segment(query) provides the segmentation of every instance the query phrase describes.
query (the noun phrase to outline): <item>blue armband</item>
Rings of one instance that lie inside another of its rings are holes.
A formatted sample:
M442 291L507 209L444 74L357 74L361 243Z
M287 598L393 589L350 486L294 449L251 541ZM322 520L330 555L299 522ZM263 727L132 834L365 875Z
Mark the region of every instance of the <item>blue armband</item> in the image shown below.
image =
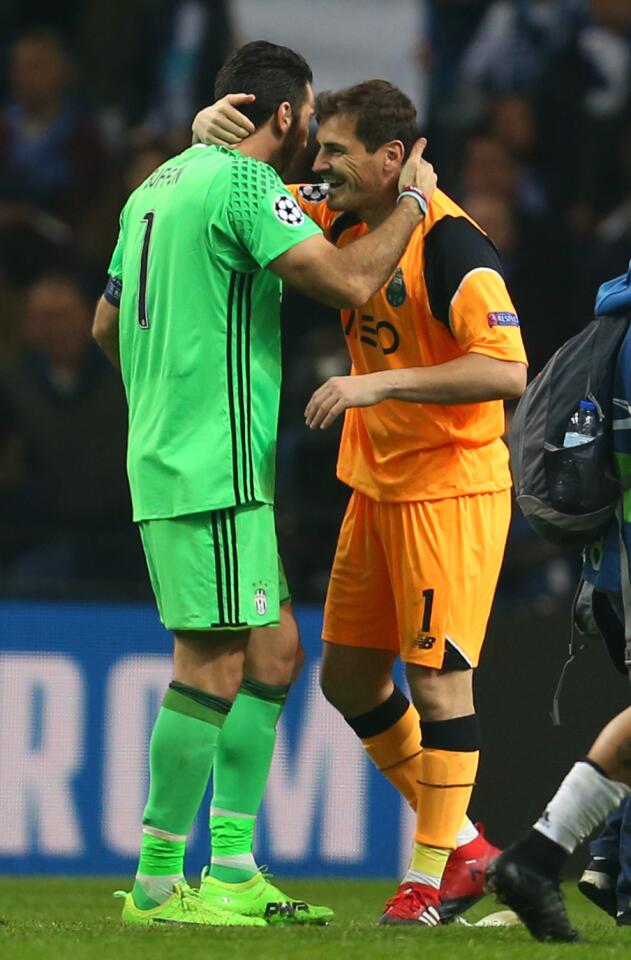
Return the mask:
M119 307L122 293L122 280L111 276L109 276L103 295L104 299L113 306L117 308Z

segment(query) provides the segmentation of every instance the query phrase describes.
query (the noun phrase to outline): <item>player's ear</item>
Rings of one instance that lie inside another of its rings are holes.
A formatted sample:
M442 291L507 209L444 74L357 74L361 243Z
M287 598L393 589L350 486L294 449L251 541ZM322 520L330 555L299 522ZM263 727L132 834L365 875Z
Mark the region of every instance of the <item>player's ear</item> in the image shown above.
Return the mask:
M288 131L290 129L293 117L293 113L291 103L287 101L283 101L278 107L274 116L274 124L281 135L285 135Z
M385 144L382 148L383 154L384 172L389 173L398 172L403 164L405 153L405 149L401 140L394 140Z

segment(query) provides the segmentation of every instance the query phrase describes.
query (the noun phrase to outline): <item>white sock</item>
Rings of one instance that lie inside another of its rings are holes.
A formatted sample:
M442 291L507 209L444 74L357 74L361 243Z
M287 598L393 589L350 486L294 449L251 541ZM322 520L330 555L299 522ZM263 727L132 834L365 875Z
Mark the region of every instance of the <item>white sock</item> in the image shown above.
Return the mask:
M610 779L601 773L590 762L582 761L576 763L565 778L541 817L534 825L535 829L565 849L567 853L572 853L581 841L585 839L622 801L629 794L630 789L627 785Z
M470 819L466 817L463 825L458 832L456 840L456 848L459 848L475 840L480 833Z
M442 879L441 877L435 877L425 873L409 868L402 880L401 883L414 883L423 884L432 887L437 890L439 890L441 885Z
M175 884L184 880L183 874L165 875L156 876L144 874L140 872L136 874L136 880L141 886L146 896L157 904L163 904L173 893Z
M252 876L256 875L259 871L256 861L251 853L222 856L211 856L211 866L213 865L232 868L250 872Z

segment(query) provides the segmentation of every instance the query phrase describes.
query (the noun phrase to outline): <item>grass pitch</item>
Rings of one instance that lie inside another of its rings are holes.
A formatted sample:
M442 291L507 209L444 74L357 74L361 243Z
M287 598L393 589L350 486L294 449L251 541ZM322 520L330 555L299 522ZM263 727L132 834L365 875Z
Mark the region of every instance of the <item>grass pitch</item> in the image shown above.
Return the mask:
M631 949L631 929L621 929L578 894L574 883L566 888L572 920L590 941L587 945L545 945L534 942L523 927L496 929L450 926L437 929L376 927L375 920L393 889L393 882L355 881L289 881L281 886L294 896L332 906L337 912L337 923L322 928L274 927L247 930L170 928L136 929L122 928L119 922L121 903L110 896L113 890L126 884L106 879L0 878L0 957L13 960L191 960L231 957L258 960L396 960L493 960L498 957L513 960L555 960L562 957L591 960L628 956ZM469 919L476 919L499 908L489 897L470 911Z

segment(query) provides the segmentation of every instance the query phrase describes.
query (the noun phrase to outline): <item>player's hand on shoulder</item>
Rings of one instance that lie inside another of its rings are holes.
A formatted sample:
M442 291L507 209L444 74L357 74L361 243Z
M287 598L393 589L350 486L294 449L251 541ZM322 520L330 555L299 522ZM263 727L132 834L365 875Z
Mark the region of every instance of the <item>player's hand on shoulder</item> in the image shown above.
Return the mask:
M192 126L194 141L209 144L227 147L234 147L255 131L254 123L239 111L238 107L255 101L255 95L240 93L238 94L228 94L210 106L204 108L195 116Z
M425 159L423 155L427 142L426 138L420 138L414 145L407 160L402 168L399 180L399 191L411 185L421 189L429 201L436 188L437 182L437 175L431 163Z
M330 378L314 392L305 409L305 423L311 429L327 429L347 408L372 406L386 398L386 384L380 372L360 375L338 376Z

